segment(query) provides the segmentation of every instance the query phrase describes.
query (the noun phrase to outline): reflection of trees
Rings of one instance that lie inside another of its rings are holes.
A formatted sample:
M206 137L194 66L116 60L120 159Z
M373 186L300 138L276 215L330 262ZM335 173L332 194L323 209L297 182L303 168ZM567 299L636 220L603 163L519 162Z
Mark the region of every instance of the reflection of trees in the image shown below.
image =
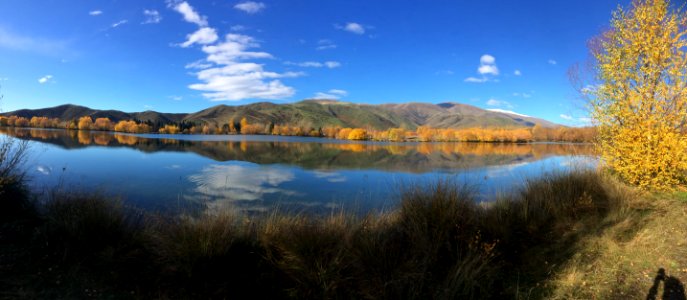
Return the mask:
M537 160L552 156L569 155L594 155L593 148L587 145L559 144L441 143L334 143L270 141L265 142L245 141L196 141L172 139L143 138L135 135L101 132L10 128L0 128L0 132L26 139L43 141L68 149L99 145L133 148L145 152L169 151L192 152L219 161L239 160L262 164L272 164L279 163L296 165L310 169L377 169L416 172L421 172L436 169L455 169L507 164Z

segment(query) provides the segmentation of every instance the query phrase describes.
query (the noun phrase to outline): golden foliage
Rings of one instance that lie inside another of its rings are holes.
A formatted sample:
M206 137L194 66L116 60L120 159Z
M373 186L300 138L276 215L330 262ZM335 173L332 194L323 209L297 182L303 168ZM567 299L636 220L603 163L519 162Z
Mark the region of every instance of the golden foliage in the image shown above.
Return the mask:
M89 116L84 116L80 118L79 117L78 125L78 129L81 130L89 130L92 128L93 124L92 118Z
M111 131L114 127L113 123L111 122L109 118L97 118L92 126L94 130L109 131Z
M367 139L367 135L365 130L363 129L357 128L350 131L352 132L349 133L347 138L350 140L363 140Z
M114 130L118 132L137 133L146 133L150 132L151 128L147 125L143 123L139 124L134 121L128 120L123 120L119 122L114 126Z
M164 134L178 134L180 131L179 127L175 125L165 125L165 126L159 129L159 133Z
M639 0L634 2L631 10L620 9L615 12L611 24L613 29L600 36L600 47L594 54L597 61L597 77L601 84L590 93L592 114L599 126L599 141L603 162L630 183L645 188L665 189L684 181L684 173L687 168L687 138L685 134L687 115L687 29L687 17L684 13L669 11L669 3L665 0Z

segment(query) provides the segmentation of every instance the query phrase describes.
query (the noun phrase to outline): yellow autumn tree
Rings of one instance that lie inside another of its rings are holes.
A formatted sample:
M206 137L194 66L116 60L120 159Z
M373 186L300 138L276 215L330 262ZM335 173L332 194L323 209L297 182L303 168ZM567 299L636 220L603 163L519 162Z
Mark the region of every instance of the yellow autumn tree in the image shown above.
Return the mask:
M92 128L93 124L93 122L90 116L83 116L85 117L81 117L78 122L78 129L81 130L89 130Z
M356 128L352 130L351 130L347 138L350 140L364 140L367 138L367 134L365 130L360 128Z
M682 12L672 11L667 0L635 0L629 10L619 9L614 13L610 29L599 37L596 49L592 49L596 63L596 78L599 84L589 89L592 118L598 123L599 142L603 162L628 182L644 188L664 189L683 182L687 163L687 139L685 135L687 116L687 26L687 16Z

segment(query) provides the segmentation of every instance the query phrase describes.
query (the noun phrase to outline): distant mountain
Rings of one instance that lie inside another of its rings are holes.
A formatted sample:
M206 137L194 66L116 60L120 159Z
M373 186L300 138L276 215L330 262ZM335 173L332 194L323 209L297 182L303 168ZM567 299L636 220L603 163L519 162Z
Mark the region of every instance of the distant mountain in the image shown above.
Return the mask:
M498 110L485 110L471 105L456 103L442 103L438 104L420 103L384 104L380 105L358 104L333 100L306 100L295 103L279 104L262 102L236 106L219 105L190 114L176 113L164 113L149 111L128 113L114 110L97 110L86 107L68 104L50 108L31 110L25 109L4 113L5 116L14 115L29 118L36 116L43 116L65 120L77 119L83 116L89 116L93 118L106 117L116 121L132 119L157 123L166 123L187 122L216 124L220 126L229 122L233 118L236 123L245 117L249 123L297 125L317 128L331 126L385 129L396 127L402 127L413 129L419 126L427 126L435 128L504 127L531 127L537 124L547 127L556 127L560 125L544 120L508 111Z

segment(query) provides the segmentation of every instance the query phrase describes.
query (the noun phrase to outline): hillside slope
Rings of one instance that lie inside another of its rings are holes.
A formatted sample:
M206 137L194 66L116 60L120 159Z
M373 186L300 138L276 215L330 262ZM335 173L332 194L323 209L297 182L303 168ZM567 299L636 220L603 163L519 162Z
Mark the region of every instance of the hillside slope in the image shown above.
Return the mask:
M162 124L183 122L198 123L209 123L221 126L233 120L238 123L244 117L251 123L299 126L318 128L330 126L382 129L401 127L412 129L422 126L437 128L504 127L512 128L533 126L538 123L545 127L556 127L560 125L545 120L509 112L485 110L471 105L456 103L442 103L438 104L420 103L384 104L380 105L360 104L330 100L305 100L296 103L280 104L261 102L237 106L219 105L189 114L178 113L174 114L149 111L129 113L115 110L97 110L86 107L68 104L55 107L32 110L25 109L4 113L5 116L14 115L29 118L36 116L43 116L65 120L77 119L83 116L106 117L116 121L132 119Z

